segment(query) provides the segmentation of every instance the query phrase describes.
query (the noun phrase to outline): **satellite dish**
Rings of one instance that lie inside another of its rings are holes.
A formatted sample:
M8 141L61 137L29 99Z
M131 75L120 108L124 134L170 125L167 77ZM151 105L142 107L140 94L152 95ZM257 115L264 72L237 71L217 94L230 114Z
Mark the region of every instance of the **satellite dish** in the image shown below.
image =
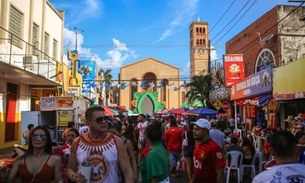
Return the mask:
M271 35L268 35L262 39L260 40L260 44L262 44L269 40L270 39L275 35L273 34L269 34Z

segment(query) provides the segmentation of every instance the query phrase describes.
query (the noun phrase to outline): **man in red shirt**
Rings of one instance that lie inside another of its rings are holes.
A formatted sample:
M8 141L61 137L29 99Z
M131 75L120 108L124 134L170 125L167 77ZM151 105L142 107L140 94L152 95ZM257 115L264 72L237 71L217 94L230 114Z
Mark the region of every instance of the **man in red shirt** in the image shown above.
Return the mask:
M171 168L171 175L172 177L176 177L178 175L176 169L177 162L179 161L182 148L183 132L177 125L177 123L174 117L175 116L169 116L170 124L170 125L169 129L167 129L164 136L164 140L166 144L167 151L169 152L169 156Z
M194 139L198 141L195 147L193 159L194 165L194 170L193 183L224 183L224 172L225 162L224 158L223 153L219 145L210 138L209 133L211 126L210 122L207 119L201 118L194 123L193 133Z

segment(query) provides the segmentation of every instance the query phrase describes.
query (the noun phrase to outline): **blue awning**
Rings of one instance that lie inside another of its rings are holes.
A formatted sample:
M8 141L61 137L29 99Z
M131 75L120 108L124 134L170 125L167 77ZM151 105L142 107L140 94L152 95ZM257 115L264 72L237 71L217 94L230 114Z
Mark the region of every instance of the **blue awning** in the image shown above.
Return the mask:
M269 95L263 95L258 97L259 106L266 106L269 100L273 97L272 94L267 94Z

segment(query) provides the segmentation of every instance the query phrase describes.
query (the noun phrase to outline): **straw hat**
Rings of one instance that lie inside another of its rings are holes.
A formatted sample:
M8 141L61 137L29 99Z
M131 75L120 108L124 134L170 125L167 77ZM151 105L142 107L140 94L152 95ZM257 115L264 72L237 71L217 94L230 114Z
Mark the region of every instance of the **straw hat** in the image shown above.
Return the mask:
M288 116L286 120L284 121L287 122L293 122L293 116Z
M258 124L255 128L255 130L260 131L262 129Z

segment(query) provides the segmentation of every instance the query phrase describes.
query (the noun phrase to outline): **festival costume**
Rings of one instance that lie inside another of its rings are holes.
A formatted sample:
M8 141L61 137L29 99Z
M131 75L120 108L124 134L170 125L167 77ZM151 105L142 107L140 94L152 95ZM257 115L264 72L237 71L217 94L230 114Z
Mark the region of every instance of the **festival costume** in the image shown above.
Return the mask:
M118 171L119 167L118 154L118 150L114 135L113 134L109 135L105 131L105 136L101 140L97 141L93 140L90 136L90 132L80 136L76 153L77 160L79 165L84 162L92 162L91 179L91 183L100 183L104 182L107 183L114 182L118 182Z
M275 183L300 183L305 182L305 165L297 163L288 163L290 164L285 164L273 166L269 169L262 172L256 176L254 178L252 182L253 183L264 183L268 182Z
M217 179L217 176L216 169L220 168L225 166L225 162L222 151L217 143L210 139L205 142L201 143L197 143L195 146L193 161L194 161L194 183L215 183Z
M139 167L141 172L142 183L150 183L152 178L154 177L158 177L158 182L164 181L165 183L167 179L169 183L169 166L168 168L169 161L167 152L161 143L156 143L158 144L153 145L149 151L147 151L147 154L143 154L144 157Z
M38 171L36 175L34 175L30 172L29 171L26 164L26 157L24 160L24 164L19 167L18 174L20 178L22 183L51 183L52 181L53 172L53 168L47 164L51 156L50 154L47 160L39 172Z

